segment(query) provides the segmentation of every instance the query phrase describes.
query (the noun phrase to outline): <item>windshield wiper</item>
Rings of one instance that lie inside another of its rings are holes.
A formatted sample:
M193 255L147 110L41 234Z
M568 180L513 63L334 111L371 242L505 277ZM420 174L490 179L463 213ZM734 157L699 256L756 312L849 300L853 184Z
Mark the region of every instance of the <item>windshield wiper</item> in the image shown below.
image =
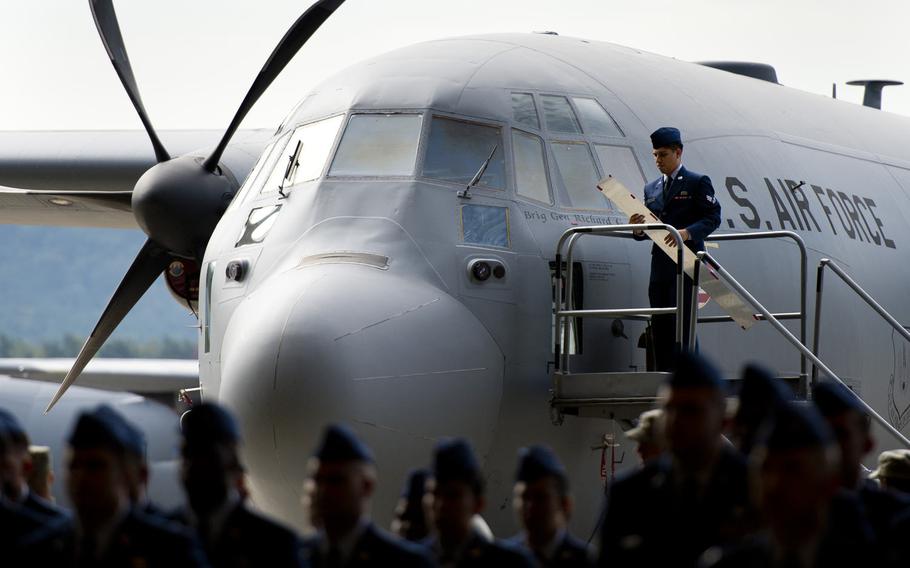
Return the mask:
M496 143L487 158L482 164L465 189L458 192L457 196L461 198L470 199L469 191L480 182L492 159L499 145L500 144Z
M302 140L298 140L294 152L288 156L288 163L283 177L278 189L279 194L285 199L287 195L284 191L285 183L291 180L295 175L300 164L299 159L302 149Z

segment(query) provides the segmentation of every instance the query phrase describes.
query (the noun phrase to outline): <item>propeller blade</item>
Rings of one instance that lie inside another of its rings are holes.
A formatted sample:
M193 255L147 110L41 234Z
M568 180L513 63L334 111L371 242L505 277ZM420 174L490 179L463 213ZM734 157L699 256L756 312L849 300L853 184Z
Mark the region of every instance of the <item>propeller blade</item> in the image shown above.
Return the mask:
M78 377L85 367L127 314L150 287L171 261L170 255L151 240L147 240L108 303L93 331L88 338L44 413L48 413Z
M308 9L291 27L273 51L246 95L223 137L216 148L203 164L203 168L213 173L231 138L250 109L310 37L334 12L345 0L319 0Z
M149 119L141 99L122 36L114 8L111 0L88 0L97 29L113 66L138 114L140 119L148 134L155 152L156 158L159 163L170 160L170 156L159 139Z

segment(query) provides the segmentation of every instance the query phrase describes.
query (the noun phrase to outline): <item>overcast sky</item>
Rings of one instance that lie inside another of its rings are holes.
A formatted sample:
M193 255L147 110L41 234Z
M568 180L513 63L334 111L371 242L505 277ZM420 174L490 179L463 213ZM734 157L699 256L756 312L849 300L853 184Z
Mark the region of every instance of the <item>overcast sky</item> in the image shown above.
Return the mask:
M910 2L903 0L605 0L348 0L308 43L247 117L245 127L274 127L313 85L337 70L365 58L422 40L478 33L553 30L562 34L612 42L686 60L754 60L774 65L783 84L830 96L832 82L837 82L839 98L860 102L861 89L844 85L847 80L866 78L910 79L906 22L910 20ZM114 0L123 33L147 110L157 128L224 128L270 51L310 0ZM20 3L6 0L0 10L0 54L3 76L0 91L0 130L137 128L141 126L103 50L85 0L35 0ZM910 116L910 85L885 91L884 109Z

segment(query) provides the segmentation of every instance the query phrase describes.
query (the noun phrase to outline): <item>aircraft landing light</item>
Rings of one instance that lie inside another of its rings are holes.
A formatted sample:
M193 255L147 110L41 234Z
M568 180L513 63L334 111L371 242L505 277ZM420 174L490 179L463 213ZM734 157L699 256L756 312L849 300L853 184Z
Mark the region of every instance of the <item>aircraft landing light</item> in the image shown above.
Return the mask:
M55 197L50 199L49 198L49 202L54 205L61 206L65 207L73 205L73 201L63 198Z

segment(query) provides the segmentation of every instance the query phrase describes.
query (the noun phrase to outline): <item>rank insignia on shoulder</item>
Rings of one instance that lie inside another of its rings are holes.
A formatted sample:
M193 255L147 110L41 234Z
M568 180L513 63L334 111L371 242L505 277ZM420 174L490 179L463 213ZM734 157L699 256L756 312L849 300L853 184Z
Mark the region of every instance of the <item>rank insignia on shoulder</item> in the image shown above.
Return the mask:
M716 203L716 198L712 195L706 195L706 199L708 202L713 204Z

